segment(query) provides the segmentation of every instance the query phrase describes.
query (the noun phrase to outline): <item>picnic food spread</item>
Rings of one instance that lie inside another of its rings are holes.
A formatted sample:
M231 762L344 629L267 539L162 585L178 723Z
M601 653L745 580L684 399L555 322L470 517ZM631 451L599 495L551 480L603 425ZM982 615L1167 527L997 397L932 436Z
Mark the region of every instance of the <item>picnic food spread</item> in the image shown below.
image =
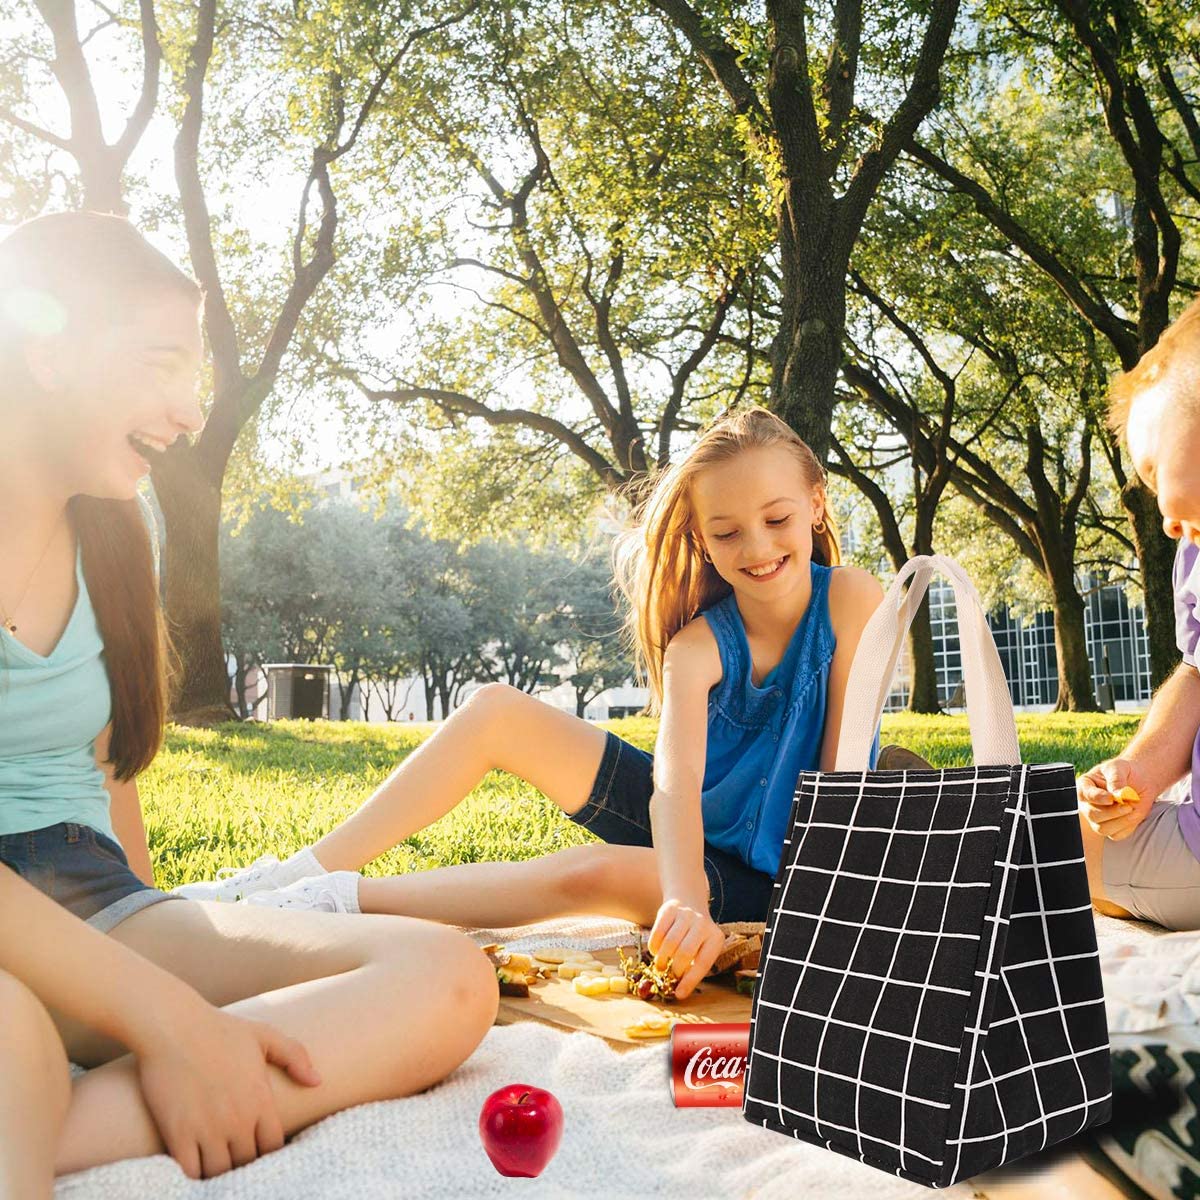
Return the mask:
M501 995L528 998L532 989L555 979L571 982L573 994L600 999L619 996L638 1001L676 1002L675 988L680 978L672 971L670 961L663 967L655 966L654 955L644 948L642 930L638 931L638 945L618 948L619 964L604 963L590 951L553 947L535 948L526 953L508 950L502 943L482 947L496 969ZM738 991L749 993L757 974L764 924L743 922L720 925L727 939L705 978L733 973ZM621 1026L627 1039L666 1038L677 1018L651 1006Z

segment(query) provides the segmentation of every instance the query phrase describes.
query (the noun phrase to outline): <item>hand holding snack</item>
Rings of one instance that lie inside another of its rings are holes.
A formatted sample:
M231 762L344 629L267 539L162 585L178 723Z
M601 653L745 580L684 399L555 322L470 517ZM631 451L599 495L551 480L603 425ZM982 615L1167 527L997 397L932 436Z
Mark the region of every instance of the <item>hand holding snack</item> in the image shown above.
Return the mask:
M706 907L701 909L669 897L660 907L648 941L648 947L658 968L670 967L679 980L675 989L676 998L686 999L707 973L724 947L726 935L711 918Z
M1115 758L1101 763L1077 779L1078 796L1085 819L1092 830L1110 840L1121 840L1133 832L1149 812L1154 800L1153 789L1142 780L1136 764L1127 759Z

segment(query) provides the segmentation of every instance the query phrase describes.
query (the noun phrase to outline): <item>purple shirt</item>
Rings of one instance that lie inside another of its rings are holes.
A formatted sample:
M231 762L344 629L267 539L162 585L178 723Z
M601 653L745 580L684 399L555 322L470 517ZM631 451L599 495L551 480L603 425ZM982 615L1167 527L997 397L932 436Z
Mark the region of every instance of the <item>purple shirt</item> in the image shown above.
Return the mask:
M1188 540L1181 540L1174 562L1173 579L1177 645L1185 663L1197 669L1196 655L1200 645L1200 548ZM1193 855L1200 861L1200 810L1196 807L1200 796L1200 730L1193 744L1191 770L1192 799L1181 804L1178 815L1180 831Z

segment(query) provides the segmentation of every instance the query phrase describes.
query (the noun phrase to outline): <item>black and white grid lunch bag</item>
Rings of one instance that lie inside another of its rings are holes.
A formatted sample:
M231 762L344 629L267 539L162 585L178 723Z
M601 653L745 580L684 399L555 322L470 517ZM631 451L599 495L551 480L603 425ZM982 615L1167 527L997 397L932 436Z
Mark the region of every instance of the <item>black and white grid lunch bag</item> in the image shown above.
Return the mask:
M1110 1119L1110 1057L1098 953L1078 823L1074 771L1068 764L1022 766L1008 688L978 596L959 564L943 556L920 556L907 563L864 631L850 674L835 770L800 775L766 925L760 974L753 1003L743 1116L754 1124L821 1145L917 1183L942 1188L1041 1149ZM942 770L867 771L869 749L908 627L933 575L940 572L954 584L975 766Z

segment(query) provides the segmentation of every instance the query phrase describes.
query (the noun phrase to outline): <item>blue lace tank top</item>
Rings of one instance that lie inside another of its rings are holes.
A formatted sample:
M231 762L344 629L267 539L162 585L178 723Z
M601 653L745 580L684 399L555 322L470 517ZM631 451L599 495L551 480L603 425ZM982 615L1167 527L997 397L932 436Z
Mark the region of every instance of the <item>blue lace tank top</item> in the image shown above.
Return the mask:
M748 639L734 592L702 612L717 641L723 669L722 679L709 693L706 766L701 799L705 837L710 843L735 854L750 866L774 876L777 872L799 772L819 769L826 711L829 671L836 643L829 612L828 591L833 568L811 562L811 600L777 666L757 685L753 683ZM870 756L873 767L878 749L878 733Z

